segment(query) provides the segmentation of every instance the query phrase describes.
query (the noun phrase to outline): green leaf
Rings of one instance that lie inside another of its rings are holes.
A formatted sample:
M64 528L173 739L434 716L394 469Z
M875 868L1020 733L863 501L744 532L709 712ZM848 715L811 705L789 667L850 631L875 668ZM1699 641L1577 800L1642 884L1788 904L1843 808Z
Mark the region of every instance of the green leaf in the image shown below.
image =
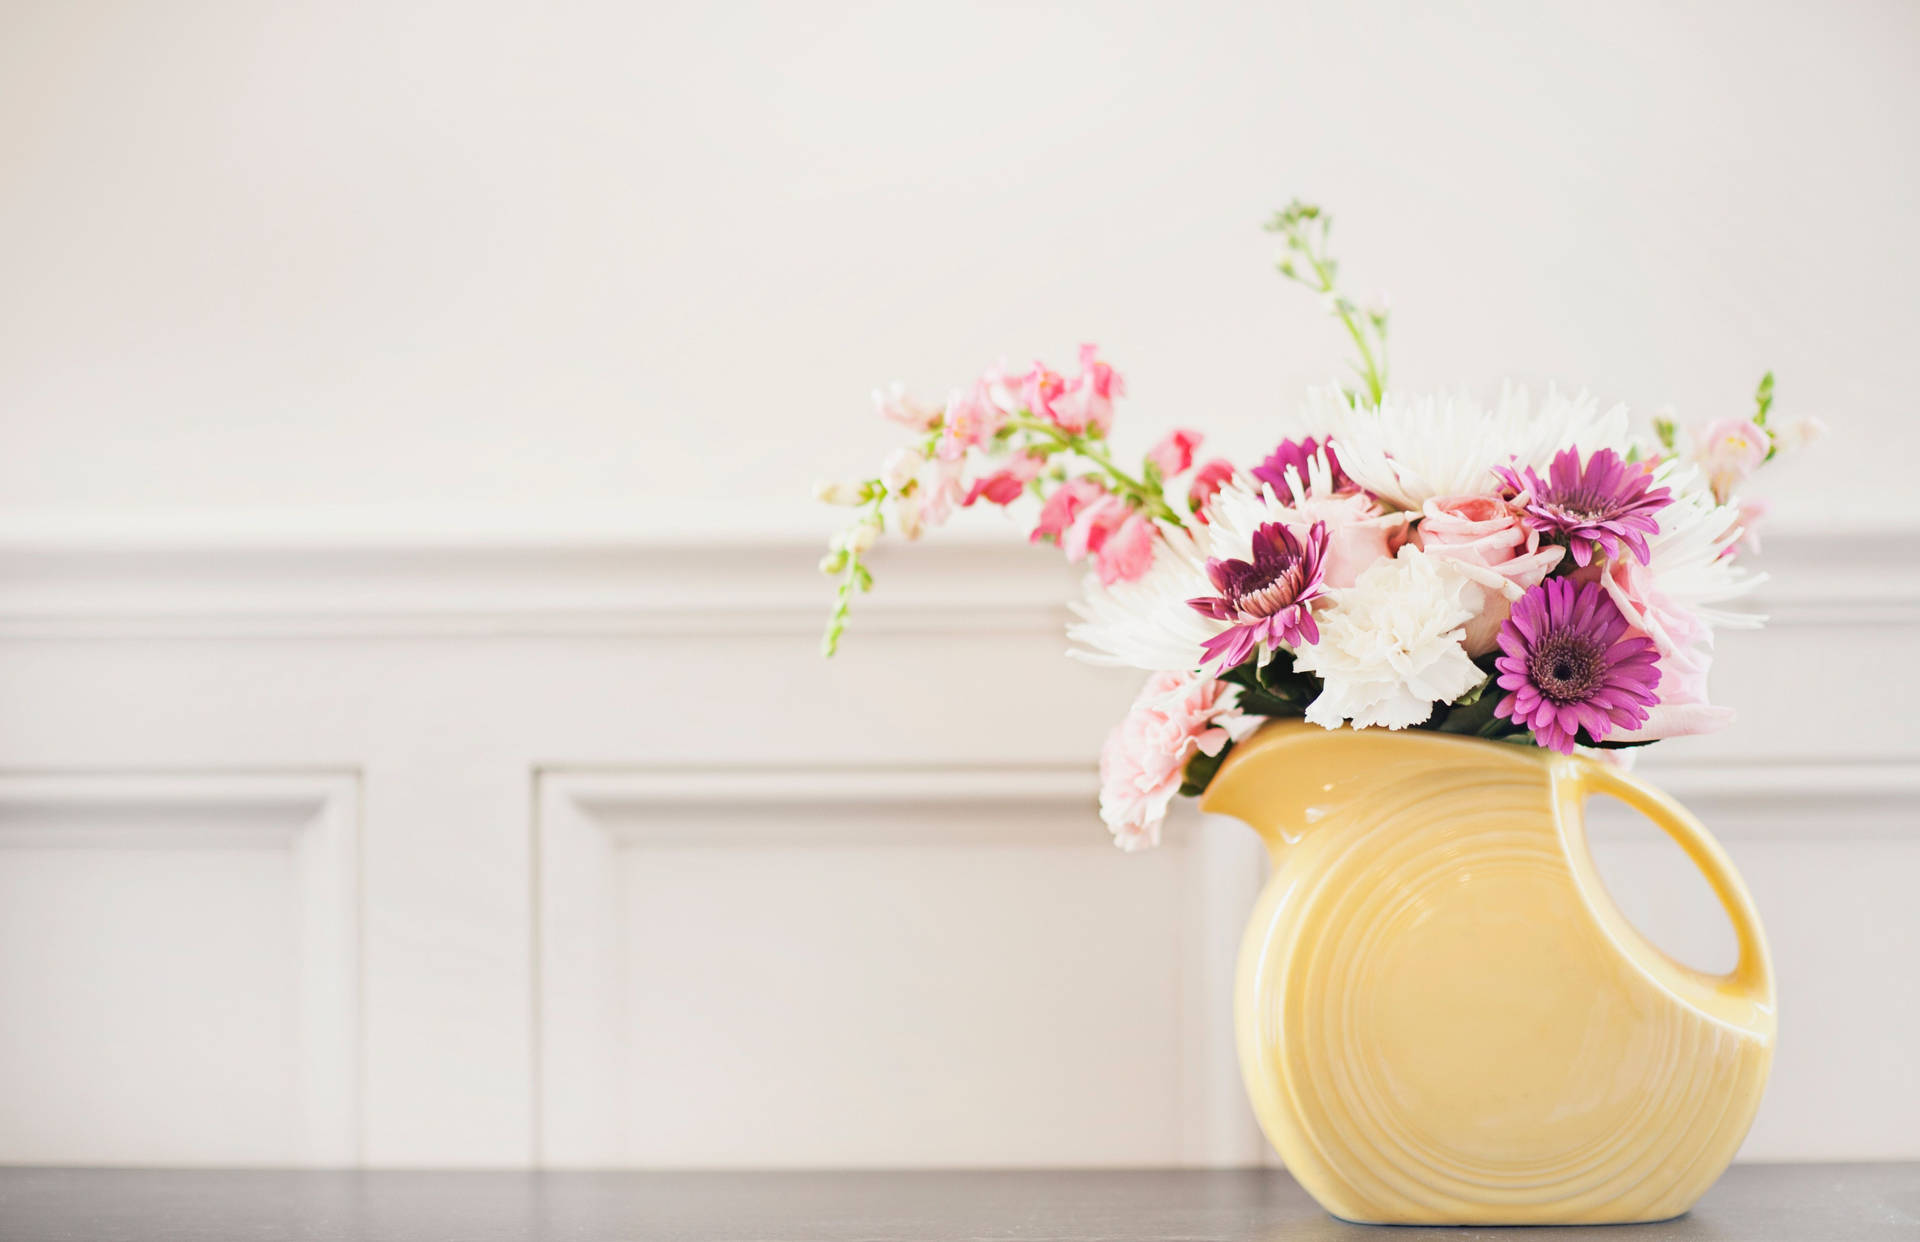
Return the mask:
M1234 743L1229 741L1216 756L1208 756L1203 753L1195 753L1186 766L1179 794L1186 797L1197 797L1208 787L1222 763L1233 748Z
M1579 745L1601 749L1630 749L1653 744L1656 739L1651 739L1640 741L1594 741L1584 728L1576 735L1576 741Z
M1774 374L1769 370L1762 377L1755 392L1756 414L1753 422L1764 427L1774 399Z

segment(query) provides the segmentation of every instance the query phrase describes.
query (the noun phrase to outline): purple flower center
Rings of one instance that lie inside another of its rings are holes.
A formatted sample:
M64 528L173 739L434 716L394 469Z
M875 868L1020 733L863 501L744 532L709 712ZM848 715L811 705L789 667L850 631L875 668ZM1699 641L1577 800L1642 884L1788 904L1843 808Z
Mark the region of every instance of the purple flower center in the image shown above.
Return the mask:
M1636 729L1647 721L1647 709L1656 704L1660 673L1654 644L1643 635L1630 634L1628 621L1600 584L1551 577L1516 600L1497 637L1501 654L1495 661L1497 686L1508 693L1495 705L1495 716L1532 731L1538 744L1569 754L1582 738L1599 743L1618 729Z
M1292 605L1300 596L1306 580L1306 566L1299 557L1262 555L1257 551L1255 561L1251 563L1234 560L1222 562L1222 570L1216 581L1216 586L1231 608L1247 616L1264 618Z
M1609 669L1605 656L1605 647L1589 634L1571 631L1558 631L1551 634L1528 655L1528 678L1543 697L1558 703L1584 702L1604 680Z
M1314 523L1303 541L1279 522L1259 525L1250 539L1250 560L1211 558L1206 565L1207 576L1219 594L1188 600L1189 607L1229 626L1202 645L1204 663L1230 669L1247 659L1263 643L1296 645L1318 641L1318 628L1307 605L1321 594L1324 557L1328 539L1325 522Z
M1576 566L1588 566L1596 553L1618 558L1625 549L1645 565L1651 559L1647 537L1660 531L1656 513L1672 501L1669 488L1653 488L1651 475L1644 463L1628 462L1611 449L1599 450L1583 463L1577 450L1570 447L1556 454L1544 479L1532 468L1495 467L1495 472L1522 513L1526 525L1548 538L1566 542Z

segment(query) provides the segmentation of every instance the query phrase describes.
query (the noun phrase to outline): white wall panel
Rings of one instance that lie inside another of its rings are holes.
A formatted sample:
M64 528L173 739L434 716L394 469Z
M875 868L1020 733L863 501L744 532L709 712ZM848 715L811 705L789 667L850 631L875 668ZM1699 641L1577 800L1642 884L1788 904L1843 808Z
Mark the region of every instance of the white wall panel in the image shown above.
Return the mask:
M1258 1156L1220 1026L1229 1000L1205 970L1233 953L1239 929L1205 910L1207 849L1185 849L1186 832L1156 856L1124 858L1084 824L1084 768L846 768L719 771L545 775L539 837L543 1158L556 1164L751 1167L1241 1163Z
M83 1164L352 1164L358 1161L359 986L356 780L351 776L169 776L75 773L0 777L0 1110L0 1162Z
M357 1108L363 1161L379 1166L645 1163L671 1165L1242 1163L1263 1158L1238 1086L1229 1031L1232 951L1262 868L1259 849L1239 825L1183 815L1159 856L1119 856L1093 814L1093 754L1133 680L1060 659L1062 607L1073 575L1033 549L936 542L893 558L839 661L814 657L822 590L804 545L493 544L347 539L305 548L240 537L186 547L135 535L114 542L0 545L0 756L9 768L0 878L8 889L0 1081L29 1087L0 1125L5 1160L333 1161L353 1154L301 1129ZM1782 975L1783 1049L1748 1158L1913 1156L1915 991L1901 967L1920 942L1920 913L1906 897L1919 865L1920 758L1899 707L1920 612L1920 575L1865 565L1847 541L1779 538L1769 551L1771 630L1725 637L1715 688L1746 717L1731 732L1663 747L1642 765L1720 834L1759 896ZM362 1091L297 1082L304 1069L351 1066L347 1036L313 1036L291 1015L355 926L342 897L315 929L292 913L313 876L351 889L352 869L301 852L361 815ZM1606 842L1627 910L1682 955L1711 951L1722 918L1643 826ZM185 1122L155 1123L227 1046L231 1073ZM181 987L159 987L142 953L178 953ZM143 1043L105 1021L120 1012L156 1020Z

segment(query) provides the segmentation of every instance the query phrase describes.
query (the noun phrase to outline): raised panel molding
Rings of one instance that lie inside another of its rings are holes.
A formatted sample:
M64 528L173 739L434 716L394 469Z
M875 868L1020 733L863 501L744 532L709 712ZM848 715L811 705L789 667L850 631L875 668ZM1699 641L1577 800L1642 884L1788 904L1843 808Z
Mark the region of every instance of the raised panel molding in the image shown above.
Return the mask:
M1064 848L1146 871L1155 861L1118 858L1093 815L1091 772L1085 768L1012 765L588 770L557 768L539 772L535 834L536 1164L561 1167L662 1163L656 1150L625 1135L639 1109L625 1102L622 1040L629 1029L621 937L632 914L624 887L622 855L718 851L723 860L734 847L750 845L880 859L916 848L975 849L983 856ZM1264 1149L1242 1095L1231 1037L1232 965L1242 916L1263 878L1263 858L1254 837L1233 825L1206 825L1195 814L1173 828L1159 865L1172 871L1160 907L1140 915L1164 920L1172 973L1139 981L1136 990L1155 988L1177 1031L1177 1047L1135 1059L1159 1081L1156 1093L1130 1079L1128 1089L1175 1101L1162 1142L1154 1150L1103 1157L1098 1118L1089 1118L1073 1140L1084 1154L1041 1152L1041 1162L1258 1164ZM937 1133L882 1150L860 1128L883 1128L892 1119L871 1108L864 1116L833 1118L857 1164L1020 1164L1012 1134L1004 1156L947 1142ZM711 1167L770 1162L750 1144L664 1158L666 1163ZM821 1164L818 1154L799 1149L772 1157L773 1164ZM808 1073L806 1066L756 1063L760 1073ZM679 956L685 946L661 943L644 951ZM958 941L947 966L969 957ZM848 1072L841 1064L819 1067L825 1075ZM841 898L873 896L850 888Z
M73 770L54 773L0 772L0 855L31 850L81 850L123 855L132 851L261 851L286 855L293 875L295 971L289 982L293 995L294 1120L289 1156L301 1166L348 1167L360 1160L359 779L352 773L161 773ZM144 1144L142 1162L164 1165L183 1162L162 1139ZM166 1132L167 1118L100 1118L107 1129L122 1122ZM33 1015L14 1012L9 1022L31 1022ZM59 1152L54 1158L74 1163L75 1153ZM41 1031L33 1039L57 1039L56 1033ZM238 925L231 934L246 937L250 928ZM129 1010L124 1020L138 1023L140 1014ZM31 1149L11 1158L33 1160Z
M55 537L0 533L0 638L154 636L610 635L651 636L812 633L822 624L828 594L813 567L820 550L815 540L678 541L600 534L548 537L148 537L135 532ZM1012 540L956 535L907 548L882 547L872 560L886 587L859 602L860 626L867 633L1058 633L1079 574L1053 551ZM1920 541L1883 536L1870 544L1846 534L1772 533L1758 565L1768 576L1752 603L1777 626L1874 627L1920 625Z

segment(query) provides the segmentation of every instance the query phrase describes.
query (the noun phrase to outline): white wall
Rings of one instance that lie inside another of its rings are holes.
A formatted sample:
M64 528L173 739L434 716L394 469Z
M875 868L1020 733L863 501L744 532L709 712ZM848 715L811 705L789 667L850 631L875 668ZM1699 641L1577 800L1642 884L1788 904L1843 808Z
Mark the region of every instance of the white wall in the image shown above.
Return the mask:
M896 377L936 395L999 356L1066 358L1081 339L1101 341L1133 383L1133 439L1181 418L1251 447L1304 384L1336 374L1340 343L1309 298L1272 274L1262 220L1295 193L1329 204L1356 291L1394 295L1399 379L1408 385L1491 385L1507 374L1703 416L1741 409L1762 368L1779 372L1782 410L1825 414L1838 435L1780 496L1783 519L1821 525L1874 523L1920 440L1903 401L1920 284L1920 79L1911 70L1920 12L1905 4L1019 5L15 3L0 12L0 508L21 520L97 522L100 510L270 508L281 522L338 519L285 511L381 506L390 522L518 524L501 507L641 528L816 529L805 481L863 465L886 438L865 415L868 389Z
M935 393L984 362L1100 340L1131 379L1130 437L1193 420L1245 452L1340 355L1316 307L1272 274L1259 220L1295 192L1327 201L1357 286L1394 292L1399 376L1410 385L1548 379L1700 415L1740 408L1761 368L1779 371L1783 412L1825 415L1834 438L1777 480L1769 632L1727 636L1716 690L1745 715L1736 731L1672 748L1649 767L1724 837L1763 906L1783 979L1783 1047L1747 1158L1915 1157L1920 754L1905 711L1920 613L1912 540L1845 535L1888 519L1915 445L1904 359L1919 326L1916 15L1910 7L1143 7L345 6L319 4L0 7L0 1033L0 1163L1237 1164L1261 1158L1226 1038L1228 964L1260 862L1243 830L1189 818L1157 857L1119 857L1091 815L1091 757L1132 685L1058 659L1069 575L1046 554L962 537L893 557L837 664L818 663L811 478L860 468L885 444L863 394L896 375ZM1613 847L1622 901L1667 944L1710 953L1719 917L1644 835Z

